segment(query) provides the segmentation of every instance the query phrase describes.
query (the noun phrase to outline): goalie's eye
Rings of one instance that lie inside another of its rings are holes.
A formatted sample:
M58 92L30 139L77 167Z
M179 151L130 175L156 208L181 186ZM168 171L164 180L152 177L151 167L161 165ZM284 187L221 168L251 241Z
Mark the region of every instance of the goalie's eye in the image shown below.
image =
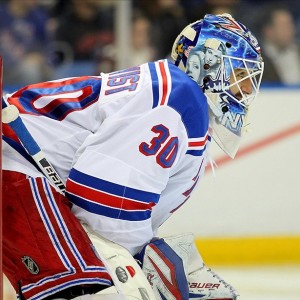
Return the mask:
M248 74L247 74L246 70L237 70L236 72L235 70L235 75L238 80L245 78Z
M242 69L235 69L231 74L230 79L230 83L233 84L240 84L243 80L244 79L245 79L250 76L249 75L247 71L248 70Z
M235 69L230 78L230 91L234 94L236 98L240 101L244 99L246 95L251 95L253 91L253 88L251 80L247 71L248 70L242 69Z

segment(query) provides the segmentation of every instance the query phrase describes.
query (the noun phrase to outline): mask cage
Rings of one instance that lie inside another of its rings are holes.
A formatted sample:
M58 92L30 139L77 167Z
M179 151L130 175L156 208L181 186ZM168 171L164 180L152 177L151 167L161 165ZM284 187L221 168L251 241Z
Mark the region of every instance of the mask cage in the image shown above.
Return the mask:
M249 59L239 58L223 55L222 60L221 71L223 75L221 88L223 92L227 94L229 97L243 106L248 107L254 100L259 92L259 90L262 78L264 66L263 62L250 60Z

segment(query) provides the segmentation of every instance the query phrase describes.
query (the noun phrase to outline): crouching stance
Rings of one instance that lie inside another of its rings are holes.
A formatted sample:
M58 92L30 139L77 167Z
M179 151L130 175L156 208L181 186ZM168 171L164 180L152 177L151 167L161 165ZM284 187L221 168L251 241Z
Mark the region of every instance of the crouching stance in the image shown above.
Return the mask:
M3 248L3 269L21 299L33 300L100 298L102 292L116 290L115 297L122 295L139 299L233 299L237 297L235 291L205 266L189 235L154 241L160 226L189 199L204 174L209 157L209 145L213 139L232 158L236 153L247 122L249 107L258 93L263 69L263 64L257 40L247 28L229 15L219 15L208 15L183 29L174 43L171 55L174 61L165 59L97 76L72 77L30 85L5 96L4 102L18 117L43 153L43 160L36 162L36 154L23 147L27 142L15 120L8 117L3 127L3 211L4 219ZM53 176L44 177L45 160L57 171L62 194L54 189ZM144 277L135 263L124 262L125 256L129 259L139 254ZM138 277L136 293L130 289ZM86 224L87 234L80 224Z

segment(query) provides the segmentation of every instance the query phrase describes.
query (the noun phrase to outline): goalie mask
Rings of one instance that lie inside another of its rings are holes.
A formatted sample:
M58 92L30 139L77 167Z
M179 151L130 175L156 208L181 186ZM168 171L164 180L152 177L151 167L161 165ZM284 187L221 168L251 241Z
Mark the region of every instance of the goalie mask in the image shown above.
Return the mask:
M173 46L171 55L178 67L189 75L192 79L196 81L207 97L210 110L210 126L212 130L212 137L225 152L233 158L237 152L244 129L247 124L247 117L250 105L258 94L263 70L263 62L260 53L260 48L256 39L250 31L242 24L233 19L229 14L218 15L216 16L207 14L203 19L189 25L182 31L175 41Z

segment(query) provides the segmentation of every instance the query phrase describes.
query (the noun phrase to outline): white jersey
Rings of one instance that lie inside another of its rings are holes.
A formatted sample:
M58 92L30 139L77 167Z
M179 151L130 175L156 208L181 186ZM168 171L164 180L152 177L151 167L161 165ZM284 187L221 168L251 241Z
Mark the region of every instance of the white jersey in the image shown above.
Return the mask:
M163 60L99 76L76 77L30 85L8 96L6 101L18 107L24 122L30 132L66 184L66 196L73 204L73 212L79 219L101 235L124 246L134 254L155 235L159 226L179 207L186 201L203 173L206 162L206 148L210 138L208 132L208 108L206 99L196 83L170 62ZM4 124L3 168L24 173L34 177L43 176L26 153L11 130Z

